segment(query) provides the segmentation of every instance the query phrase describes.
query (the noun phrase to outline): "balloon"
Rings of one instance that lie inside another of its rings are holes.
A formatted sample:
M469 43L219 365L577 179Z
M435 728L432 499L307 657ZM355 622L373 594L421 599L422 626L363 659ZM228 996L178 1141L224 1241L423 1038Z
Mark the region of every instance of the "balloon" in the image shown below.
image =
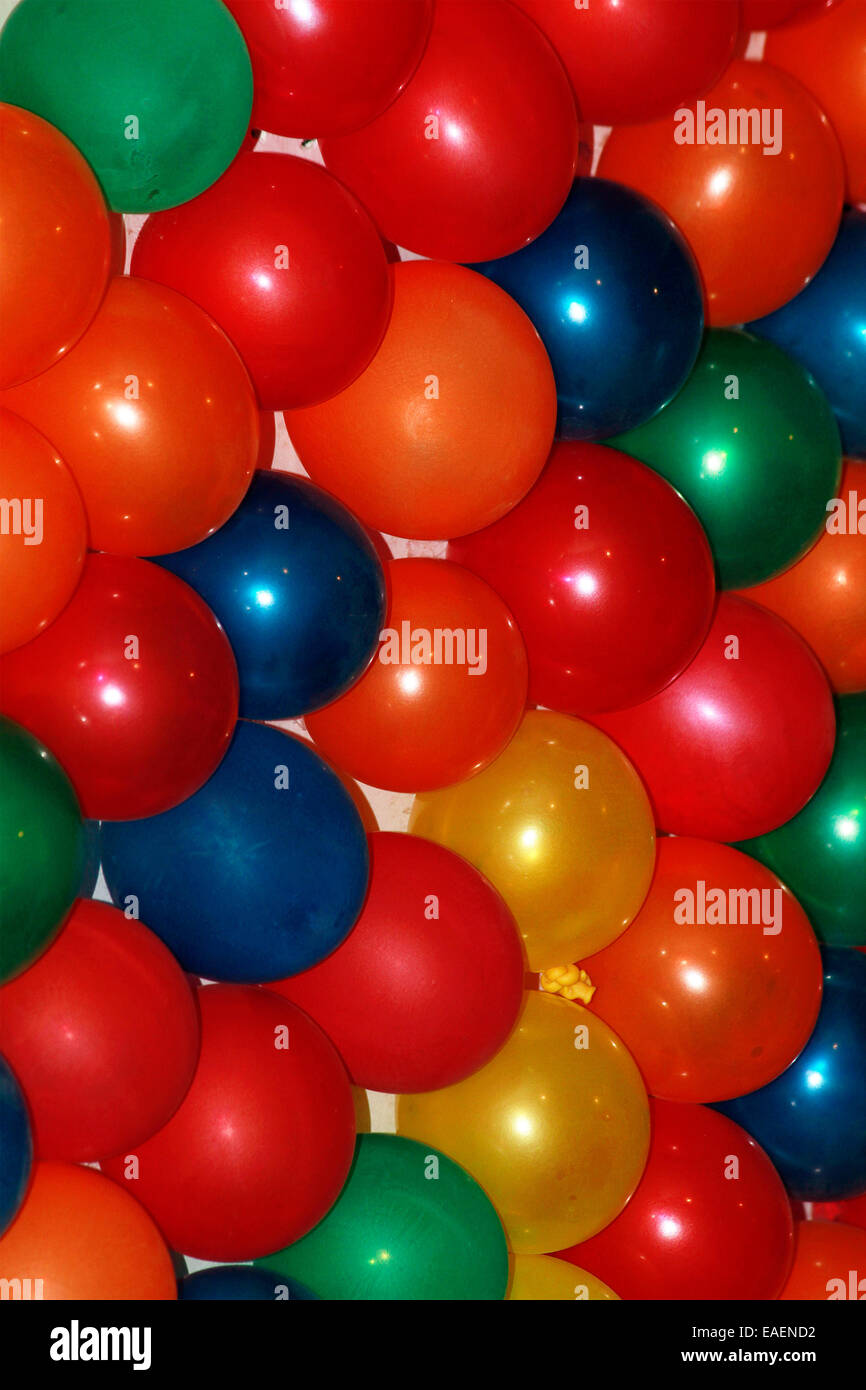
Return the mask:
M866 833L866 693L839 698L837 702L837 737L830 767L817 792L797 815L771 832L740 845L784 880L802 903L821 939L831 946L866 946L866 855L863 850Z
M826 518L826 502L839 488L841 457L838 431L829 404L812 377L774 345L740 332L717 330L708 332L693 372L677 397L650 421L609 442L652 467L681 492L705 528L724 588L737 588L762 582L799 560L820 535Z
M646 1094L635 1064L621 1042L601 1020L578 1005L535 992L527 992L519 1021L507 1042L488 1065L459 1084L425 1094L400 1096L397 1105L397 1132L446 1151L480 1183L498 1211L514 1254L544 1254L589 1236L609 1223L628 1201L643 1172L649 1141L649 1115Z
M338 701L306 717L306 728L323 755L361 783L393 790L412 791L441 787L471 776L496 758L516 730L526 701L527 671L525 647L510 612L488 585L464 568L439 559L409 558L389 562L386 575L391 604L377 657L358 683Z
M5 24L0 39L0 96L49 119L76 145L96 173L111 207L122 212L148 212L185 202L209 187L230 164L247 132L252 102L252 75L247 51L237 26L220 0L185 0L181 12L173 0L152 0L126 8L121 19L108 13L102 0L77 0L73 6L59 5L53 0L22 0Z
M456 1083L485 1065L504 1042L513 1027L523 999L523 959L515 922L499 895L468 863L438 845L403 833L377 833L370 836L370 887L360 918L342 945L313 969L271 986L311 1016L335 1043L355 1085L382 1092L425 1091Z
M866 210L847 209L843 216L835 243L821 269L805 290L775 313L749 325L750 331L775 342L814 374L835 413L845 454L866 458L866 314L866 278L862 272L866 250Z
M354 508L367 524L395 536L433 539L462 534L492 523L517 503L537 479L552 444L556 413L556 394L549 358L532 324L510 297L472 271L442 262L413 261L393 266L394 306L384 341L370 365L347 389L324 404L286 414L286 423L295 449L310 476Z
M317 1301L319 1296L297 1281L286 1278L281 1280L263 1270L246 1265L226 1265L202 1269L180 1280L178 1286L178 1300L185 1301Z
M379 117L352 134L327 137L319 143L326 167L357 193L386 238L421 255L453 261L468 261L508 255L538 236L560 211L577 168L578 132L573 96L563 66L535 25L513 7L498 6L494 16L485 0L437 0L430 37L421 62L405 91Z
M592 715L592 720L618 744L642 777L652 802L657 827L675 834L732 841L773 830L798 812L818 788L832 757L835 723L830 688L813 653L781 619L744 599L723 593L705 643L689 667L653 699L627 710Z
M695 262L680 233L661 211L631 191L599 178L577 180L561 212L538 240L518 254L474 267L508 292L532 319L551 358L558 394L560 436L571 439L600 438L637 425L652 416L681 388L696 358L703 328L703 300Z
M24 728L0 716L0 983L26 969L49 944L76 895L84 859L84 835L76 795L63 769L48 750Z
M862 1300L866 1292L866 1280L862 1277L866 1264L866 1231L845 1224L817 1220L797 1221L795 1228L795 1257L787 1282L778 1296L781 1301L807 1301Z
M866 1074L862 1065L866 1040L866 957L848 948L822 948L825 967L823 999L815 1030L803 1052L785 1072L763 1089L722 1104L719 1108L744 1128L766 1149L793 1198L812 1201L843 1200L866 1191Z
M237 715L237 673L229 644L212 614L188 586L156 566L134 558L91 553L76 592L59 617L38 638L0 659L0 709L49 744L65 766L86 816L109 820L149 816L178 804L204 783L224 755Z
M820 1003L823 973L819 949L809 921L797 901L765 867L728 846L686 837L659 838L655 874L646 901L627 931L606 949L582 962L595 990L591 1006L619 1036L634 1057L651 1095L673 1101L721 1101L762 1087L786 1068L802 1050L814 1027Z
M817 272L831 248L842 209L845 175L838 143L826 116L797 80L769 65L735 60L702 102L686 102L677 114L648 124L614 129L606 143L597 170L601 176L627 184L652 199L675 221L698 261L706 295L708 320L714 327L736 324L776 310L800 291Z
M511 1279L507 1298L512 1301L618 1301L618 1296L603 1282L584 1270L577 1270L566 1262L547 1255L519 1255L513 1257Z
M201 1024L201 1053L193 1082L179 1109L163 1128L129 1154L103 1162L102 1170L141 1200L175 1250L204 1260L247 1261L297 1240L326 1214L335 1201L349 1172L354 1142L354 1111L350 1087L340 1057L320 1029L295 1006L266 990L246 986L210 985L197 990Z
M16 1077L4 1057L0 1056L0 1237L5 1232L18 1213L29 1184L33 1160L33 1142L26 1101Z
M263 409L277 410L313 404L343 390L367 365L382 339L390 310L390 285L383 246L372 221L356 198L318 165L286 154L243 152L220 181L190 205L147 219L135 244L131 273L161 282L183 293L211 315L229 336L246 364Z
M355 130L377 117L403 89L417 67L426 44L432 20L433 0L365 0L364 5L346 4L344 0L308 0L304 6L262 4L257 0L225 0L241 30L250 53L254 82L252 122L266 131L285 136L316 137Z
M855 1226L866 1230L866 1192L862 1195L842 1202L813 1202L792 1204L795 1217L812 1221L839 1221L848 1226Z
M258 1262L279 1277L293 1276L315 1288L323 1300L488 1301L503 1299L508 1277L507 1249L501 1225L487 1196L464 1170L444 1154L391 1134L378 1133L358 1136L354 1162L345 1186L325 1219L301 1241Z
M825 669L835 691L844 695L866 690L866 462L846 460L836 497L828 501L824 530L816 543L798 563L772 579L744 591L744 596L766 607L788 622L811 647Z
M92 898L96 886L100 869L100 822L93 820L87 820L83 822L84 840L84 865L78 887L77 896L81 898Z
M255 719L281 719L303 714L342 695L362 675L376 649L386 607L383 568L363 527L336 499L299 477L282 472L258 471L240 507L219 531L198 546L161 558L160 563L187 583L205 600L224 627L239 666L241 716Z
M59 359L83 333L98 308L108 280L110 265L110 234L107 209L94 176L80 154L58 130L30 112L0 102L0 144L3 150L4 176L0 193L0 221L3 227L3 273L0 282L0 321L4 325L0 355L0 388L33 377Z
M154 934L107 903L79 899L49 949L26 971L0 990L0 1049L15 1070L27 1095L39 1157L85 1162L120 1152L148 1138L171 1117L188 1089L198 1057L199 1027L194 998L181 968Z
M777 1297L790 1267L793 1248L793 1226L790 1205L781 1182L767 1155L741 1128L703 1106L652 1101L652 1135L645 1173L632 1199L618 1217L595 1237L560 1253L559 1257L588 1270L616 1288L622 1300L770 1300Z
M35 1167L30 1189L18 1217L0 1241L0 1279L11 1281L15 1297L49 1301L78 1300L116 1301L176 1299L176 1283L170 1253L149 1215L133 1198L91 1168L57 1161L41 1161Z
M92 324L70 353L49 371L5 394L2 401L50 437L74 476L84 500L92 548L120 554L144 555L191 546L224 524L241 501L250 479L258 451L259 427L254 391L239 356L221 330L188 300L163 287L129 277L115 277Z
M557 443L541 479L523 502L492 527L451 544L448 555L481 576L507 601L526 640L530 666L530 701L571 714L622 707L650 698L676 677L695 656L709 628L715 596L712 556L699 522L672 487L623 454L586 442Z
M840 0L742 0L742 25L745 30L762 31L808 17L813 19L815 10L823 12L837 4Z
M655 854L652 815L643 786L627 759L590 724L548 711L529 711L505 751L482 773L455 787L415 798L409 829L462 855L478 868L501 893L518 922L531 970L542 970L600 949L623 931L639 909L651 881Z
M598 125L615 125L648 121L671 114L677 106L705 93L719 78L733 54L738 27L738 9L734 0L664 0L595 0L581 7L556 0L515 0L547 35L566 67L583 118Z
M194 796L164 815L131 823L102 825L102 867L112 900L126 908L131 898L150 928L162 938L186 970L204 978L256 982L279 979L312 966L337 947L350 930L360 910L366 890L368 855L363 827L347 790L309 745L272 727L241 721L219 769Z
M866 201L866 147L862 136L866 125L866 3L862 0L848 0L830 12L805 12L795 24L768 35L763 58L794 76L803 84L826 113L840 142L846 169L846 201L853 204Z
M67 467L47 439L19 417L0 407L0 492L5 523L0 530L0 590L4 596L0 614L0 654L30 641L58 615L77 587L87 547L87 524L80 494Z

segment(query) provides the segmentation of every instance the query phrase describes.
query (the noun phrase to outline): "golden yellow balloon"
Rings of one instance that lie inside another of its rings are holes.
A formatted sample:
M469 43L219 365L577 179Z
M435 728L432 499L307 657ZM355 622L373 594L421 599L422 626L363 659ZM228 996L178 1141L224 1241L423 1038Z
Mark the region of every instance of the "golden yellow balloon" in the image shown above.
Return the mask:
M589 1238L614 1220L638 1184L646 1162L650 1129L648 1100L638 1069L624 1045L601 1019L576 1003L535 991L527 993L515 1029L492 1061L465 1081L433 1092L399 1097L397 1108L397 1132L436 1147L463 1166L484 1189L498 1211L514 1254L543 1254L558 1251Z
M518 1255L512 1257L511 1277L506 1299L520 1301L619 1301L618 1295L594 1275L566 1261L547 1255Z
M508 746L490 766L467 781L415 797L409 830L459 853L484 873L504 897L521 930L531 970L540 971L593 954L619 936L639 910L649 888L655 860L655 833L649 799L631 763L606 734L580 719L547 711L529 710Z

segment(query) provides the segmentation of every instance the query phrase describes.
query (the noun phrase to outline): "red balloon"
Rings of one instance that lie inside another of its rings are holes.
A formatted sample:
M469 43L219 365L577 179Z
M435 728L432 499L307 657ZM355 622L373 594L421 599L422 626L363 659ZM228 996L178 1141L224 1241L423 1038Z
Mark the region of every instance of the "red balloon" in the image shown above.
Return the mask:
M406 1093L433 1090L456 1083L486 1065L510 1033L522 1003L524 969L522 948L514 919L501 897L482 875L458 855L431 842L407 834L379 832L370 836L370 888L361 916L342 946L313 969L269 986L301 1007L323 1028L338 1049L355 1084L375 1091Z
M90 554L73 597L56 620L34 640L0 658L0 711L28 728L54 752L69 776L86 816L119 821L158 814L186 799L206 781L224 756L237 718L238 680L233 654L223 631L209 609L187 584L158 566L133 557Z
M866 1192L864 1194L844 1201L828 1202L810 1202L804 1203L796 1202L792 1204L795 1218L800 1219L820 1221L837 1221L866 1230Z
M866 1231L843 1223L812 1220L797 1223L795 1230L795 1256L788 1280L778 1296L781 1301L814 1301L863 1300L866 1296Z
M787 24L793 20L812 18L837 4L840 0L742 0L742 27L748 31L761 31Z
M648 1162L639 1186L620 1215L597 1236L559 1253L559 1257L588 1270L616 1290L624 1300L771 1300L777 1297L789 1272L793 1250L793 1220L783 1184L767 1155L741 1128L724 1116L700 1105L651 1101L652 1130Z
M0 1051L10 1063L27 1096L38 1156L85 1162L122 1152L149 1137L166 1123L181 1102L192 1079L199 1052L199 1022L195 1000L186 976L159 938L117 908L101 902L79 898L49 949L30 968L0 989Z
M279 410L314 404L341 391L367 366L383 337L390 310L390 282L384 248L374 225L357 199L317 164L285 154L242 152L216 184L191 201L147 218L133 250L131 272L181 291L211 315L230 338L245 362L263 408Z
M813 1032L821 999L823 970L817 939L801 906L768 868L730 846L686 837L659 838L656 865L648 896L626 932L602 951L581 961L596 989L591 1008L615 1031L635 1059L650 1095L673 1101L711 1102L733 1098L765 1086L793 1062Z
M328 1212L343 1185L353 1157L355 1126L352 1090L339 1055L319 1027L295 1005L268 990L242 985L211 985L197 990L202 1032L200 1061L186 1099L166 1126L131 1153L101 1164L104 1171L138 1198L157 1223L171 1248L186 1255L216 1261L245 1261L271 1253L299 1239Z
M719 77L732 56L739 25L738 0L594 0L582 9L561 0L514 0L542 29L560 56L569 74L582 117L596 124L609 125L648 121L672 113L678 106L704 94Z
M405 86L419 62L429 35L434 0L364 0L363 4L337 0L306 0L300 5L265 3L260 0L225 0L241 30L251 57L254 83L252 125L283 136L308 137L345 133L363 126L380 114Z
M526 641L530 668L530 701L574 715L621 708L649 699L678 675L697 653L711 621L715 591L713 562L708 542L697 518L679 494L655 472L617 450L592 443L568 442L556 444L541 478L522 501L493 526L451 542L447 554L485 579L509 605Z
M522 639L509 609L486 583L460 566L441 559L409 558L390 561L385 571L391 601L377 656L357 683L337 701L305 717L306 726L319 751L338 768L364 784L397 791L430 790L462 781L494 760L510 740L525 710L528 662Z
M644 780L660 830L722 841L737 841L766 833L792 818L812 796L826 774L835 741L835 717L829 684L814 654L786 623L760 606L729 594L721 594L708 636L692 664L662 692L641 705L591 718L621 746Z
M326 166L358 194L386 238L419 254L454 261L481 261L510 254L537 237L562 209L576 170L578 155L577 115L567 76L553 50L535 25L511 5L492 6L483 0L437 0L431 36L420 64L408 87L382 115L355 133L319 142Z

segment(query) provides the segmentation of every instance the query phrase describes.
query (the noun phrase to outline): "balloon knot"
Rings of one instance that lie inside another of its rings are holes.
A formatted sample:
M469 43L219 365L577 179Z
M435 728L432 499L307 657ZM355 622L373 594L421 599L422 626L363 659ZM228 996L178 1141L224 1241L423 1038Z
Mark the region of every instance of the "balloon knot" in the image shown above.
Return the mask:
M540 974L540 986L543 991L553 994L558 994L570 1001L589 1004L595 991L587 972L575 964L552 967Z

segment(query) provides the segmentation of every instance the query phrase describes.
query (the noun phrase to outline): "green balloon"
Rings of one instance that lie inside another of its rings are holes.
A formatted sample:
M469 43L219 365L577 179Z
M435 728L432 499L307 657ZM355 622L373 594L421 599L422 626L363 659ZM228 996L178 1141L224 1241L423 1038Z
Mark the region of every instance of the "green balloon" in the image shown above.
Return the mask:
M230 12L219 0L23 0L12 12L0 35L0 99L36 113L57 127L75 144L92 167L111 208L121 212L148 212L173 207L195 197L216 181L234 158L248 129L252 103L252 72L246 45Z
M24 728L0 716L0 983L21 972L47 947L76 896L82 873L84 854L84 830L75 793L63 769L50 752Z
M742 850L763 862L785 882L806 911L819 938L829 946L866 946L866 692L837 698L837 737L833 756L827 775L816 793L799 814L775 831L737 845Z
M475 1181L456 1163L429 1146L394 1134L360 1134L350 1174L333 1208L311 1232L289 1247L254 1263L310 1285L324 1300L503 1300L508 1282L508 1258L505 1234L491 1202Z
M642 426L603 442L642 460L669 481L694 509L706 532L715 558L721 588L744 588L767 579L794 564L818 538L826 519L826 502L836 494L841 474L841 445L837 426L828 402L812 377L775 345L738 330L709 330L693 371L676 398Z

